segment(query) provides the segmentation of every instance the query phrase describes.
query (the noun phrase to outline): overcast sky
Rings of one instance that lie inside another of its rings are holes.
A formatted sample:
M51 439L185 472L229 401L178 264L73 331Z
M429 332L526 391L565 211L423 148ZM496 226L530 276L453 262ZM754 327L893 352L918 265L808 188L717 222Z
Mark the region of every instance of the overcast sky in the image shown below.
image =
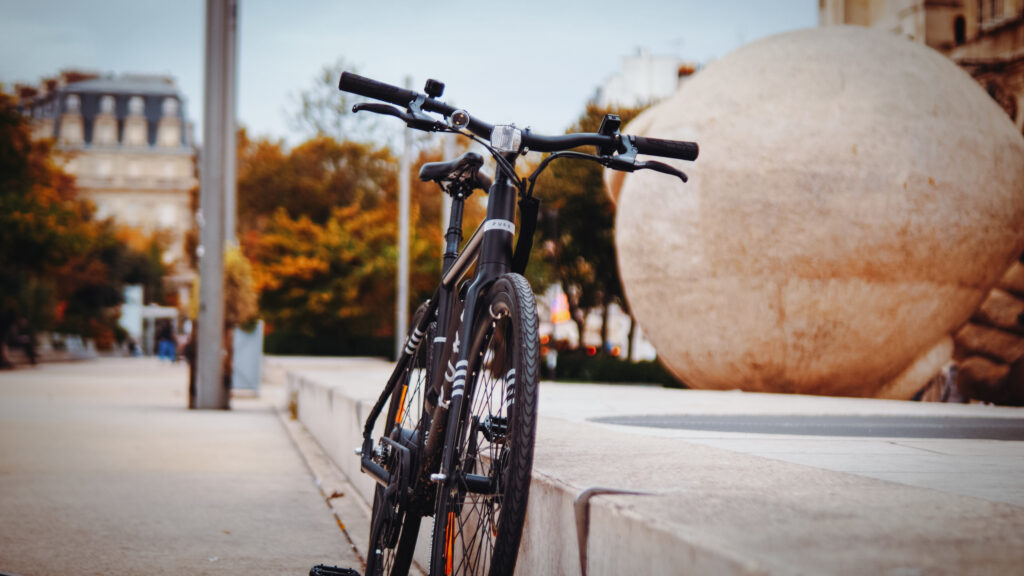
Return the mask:
M418 90L429 77L446 82L445 99L492 123L515 122L542 132L560 132L573 123L598 85L617 70L621 58L643 47L655 54L673 55L702 64L721 57L741 45L772 34L817 25L817 0L721 0L714 2L695 0L520 0L513 2L461 1L240 0L238 117L252 133L284 138L294 145L303 137L291 127L289 116L297 109L295 95L310 85L322 67L343 58L365 76L400 85L408 74ZM187 100L187 111L201 139L204 23L204 0L0 0L0 83L35 82L64 68L82 68L105 72L165 73L175 76Z

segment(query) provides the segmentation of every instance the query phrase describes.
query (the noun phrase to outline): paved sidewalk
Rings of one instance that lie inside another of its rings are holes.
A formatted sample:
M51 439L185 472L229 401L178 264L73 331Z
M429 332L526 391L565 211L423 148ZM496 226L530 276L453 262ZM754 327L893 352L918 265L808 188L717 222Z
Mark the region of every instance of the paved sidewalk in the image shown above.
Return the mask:
M187 368L180 364L172 366L149 359L118 359L42 366L0 373L0 571L23 576L58 574L307 574L311 565L320 562L360 568L360 563L290 437L267 400L234 398L231 412L186 410Z

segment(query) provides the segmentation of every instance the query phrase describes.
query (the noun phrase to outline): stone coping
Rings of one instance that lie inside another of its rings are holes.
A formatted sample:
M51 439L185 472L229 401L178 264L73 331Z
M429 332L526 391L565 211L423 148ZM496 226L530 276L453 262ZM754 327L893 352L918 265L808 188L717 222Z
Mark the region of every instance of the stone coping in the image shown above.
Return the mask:
M1024 563L1024 473L1024 443L983 440L816 439L736 433L645 429L597 423L590 418L612 415L677 412L709 413L888 414L1022 418L1024 410L973 405L945 405L871 400L671 390L657 388L544 382L541 391L541 410L528 516L517 574L696 574L885 573L914 574L1011 573ZM269 359L266 374L286 382L299 419L368 503L373 483L359 471L353 448L358 446L363 421L390 369L388 362L363 359ZM420 560L425 563L430 521L422 526ZM955 480L966 479L967 487L938 483L948 469Z

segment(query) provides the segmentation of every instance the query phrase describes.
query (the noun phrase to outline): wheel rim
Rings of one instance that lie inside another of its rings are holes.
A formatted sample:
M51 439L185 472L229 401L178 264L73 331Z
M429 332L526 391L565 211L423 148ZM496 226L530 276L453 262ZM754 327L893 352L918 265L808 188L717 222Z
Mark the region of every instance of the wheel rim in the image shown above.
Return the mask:
M505 472L512 446L512 409L514 405L515 375L514 357L515 345L512 323L505 314L497 310L491 310L500 317L494 320L485 339L486 345L480 354L479 366L474 373L474 382L464 426L460 431L458 471L462 480L449 498L450 521L446 536L446 551L445 574L488 574L495 548L501 533L501 515L505 488L504 484ZM489 479L492 494L480 494L467 489L466 475Z

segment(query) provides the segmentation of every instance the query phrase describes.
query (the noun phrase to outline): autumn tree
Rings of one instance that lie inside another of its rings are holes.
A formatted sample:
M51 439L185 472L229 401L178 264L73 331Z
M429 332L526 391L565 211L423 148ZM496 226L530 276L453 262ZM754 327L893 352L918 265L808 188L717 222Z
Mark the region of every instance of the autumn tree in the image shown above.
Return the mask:
M312 221L321 224L327 221L334 207L354 205L367 209L375 208L383 202L394 201L397 188L397 162L388 149L371 144L351 141L337 141L327 136L317 136L286 152L281 141L264 139L250 140L243 129L238 136L238 220L240 233L259 228L280 207L293 217L306 216Z
M340 71L352 68L341 60L323 69L298 96L298 106L292 118L293 125L310 138L289 151L281 140L251 138L243 129L238 136L238 219L241 247L252 262L263 317L267 320L267 349L279 353L388 354L392 353L397 264L398 158L394 149L405 126L395 119L384 119L369 113L353 114L350 107L363 99L337 90ZM419 131L411 136L417 153L412 166L411 206L410 307L431 295L439 277L443 237L441 192L435 184L420 182L415 176L423 162L442 160L440 140ZM469 228L482 221L484 208L478 197L467 200L464 224Z
M100 347L112 345L117 319L115 306L121 303L123 286L126 281L151 282L163 272L159 256L125 242L122 232L111 220L95 220L93 204L79 198L74 180L59 167L50 141L32 141L27 120L16 108L10 96L0 93L0 335L6 337L13 322L19 317L25 318L35 331L55 329L96 339Z
M119 316L118 306L123 302L123 289L126 284L142 284L148 302L164 303L163 281L166 270L162 257L169 239L159 234L147 234L135 229L119 227L112 219L95 221L89 220L83 222L84 235L74 254L70 255L62 264L47 271L47 275L55 283L60 313L52 327L59 332L80 334L94 339L98 348L106 349L113 345Z
M387 354L394 334L393 315L395 291L397 216L393 203L371 209L363 209L356 205L336 208L322 226L304 215L293 219L284 208L278 209L261 233L246 235L243 247L255 263L255 283L261 295L261 308L275 339L268 347L284 353ZM435 248L431 243L414 237L411 246L414 263L420 260ZM414 287L424 283L414 281L422 273L413 267Z
M244 131L239 133L239 231L243 250L253 264L262 314L268 324L267 349L279 353L390 354L394 335L394 307L397 266L397 196L398 162L389 149L380 145L315 137L286 152L281 141L262 139L251 140ZM410 294L413 303L429 297L440 275L442 193L434 183L423 183L413 176L411 189ZM469 227L481 221L484 210L477 197L467 201L466 222ZM414 175L423 162L441 160L440 146L424 146L413 166Z

